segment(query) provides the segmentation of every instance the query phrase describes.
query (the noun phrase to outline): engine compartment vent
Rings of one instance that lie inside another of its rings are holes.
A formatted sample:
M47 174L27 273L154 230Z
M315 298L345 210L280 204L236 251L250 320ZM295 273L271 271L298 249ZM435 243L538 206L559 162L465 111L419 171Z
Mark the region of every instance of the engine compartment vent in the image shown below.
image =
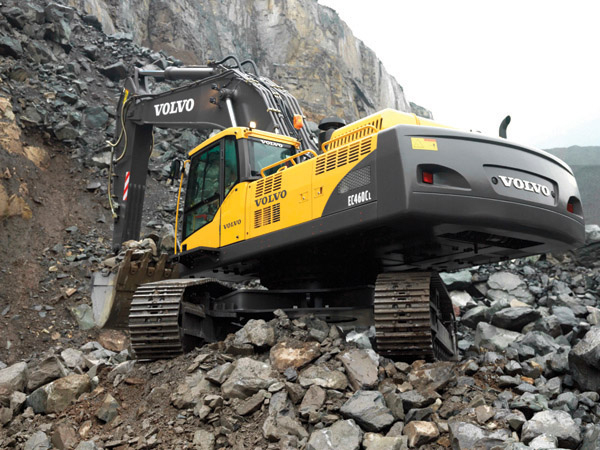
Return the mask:
M368 154L373 150L374 144L373 136L368 136L368 137L352 142L347 145L334 150L330 150L326 153L317 157L315 165L315 174L319 175L355 162L359 160L359 158Z
M255 198L261 197L269 194L276 191L280 190L282 186L283 173L278 173L262 178L257 181L255 192Z
M281 219L280 202L260 209L255 210L254 215L254 229L266 226L279 222Z

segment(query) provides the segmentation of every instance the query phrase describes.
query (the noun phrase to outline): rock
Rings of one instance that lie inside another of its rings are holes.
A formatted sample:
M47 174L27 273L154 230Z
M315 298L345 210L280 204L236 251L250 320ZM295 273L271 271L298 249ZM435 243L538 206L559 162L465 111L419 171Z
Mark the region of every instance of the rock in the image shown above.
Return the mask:
M289 368L299 369L320 356L320 344L314 341L308 342L282 341L273 346L270 351L270 360L274 369L283 372Z
M482 425L484 424L495 415L495 411L493 407L486 405L481 405L475 408L476 419L477 417L477 422Z
M338 356L344 366L350 383L354 390L366 390L375 388L378 382L378 375L379 357L374 351L369 349L365 350L355 349L346 352Z
M390 392L383 395L387 406L390 410L395 419L400 420L404 420L405 417L403 401L399 393L395 392Z
M324 403L326 399L326 392L320 387L316 385L312 385L306 392L299 408L299 412L302 417L308 417L309 413L317 412L321 408Z
M109 116L102 106L90 106L84 111L85 116L84 123L87 127L94 129L101 129L105 128L109 120Z
M121 61L116 63L105 67L100 69L100 72L104 74L108 78L113 81L118 81L127 77L128 73L129 73L125 64Z
M534 349L537 355L544 355L559 349L559 346L553 338L547 334L543 332L539 331L531 331L525 335L519 342L522 345L526 345Z
M517 308L507 308L497 312L493 315L491 321L494 326L513 331L520 331L525 325L538 319L541 317L541 313L533 308L527 307L521 307Z
M408 445L411 447L417 447L428 443L436 439L440 435L438 428L433 422L417 421L412 421L405 425L403 433L408 437Z
M216 367L209 371L206 375L206 379L216 384L220 385L227 379L234 369L234 364L227 362Z
M56 138L61 141L71 141L80 136L78 132L69 122L63 121L57 124L54 128L53 131Z
M468 270L463 270L459 271L450 273L444 272L438 273L449 291L460 289L464 289L468 288L471 284L472 280L472 273Z
M44 360L38 365L29 369L27 388L29 392L33 391L39 387L59 378L67 376L67 371L58 358L53 356Z
M504 429L498 429L493 431L485 429L473 424L456 420L448 423L449 427L451 444L453 449L461 450L485 448L486 449L496 446L502 447L505 441L511 436L511 431Z
M89 440L91 441L84 441L80 442L78 446L74 449L77 450L99 450L95 443L96 442Z
M119 403L116 400L116 399L109 394L107 394L103 401L101 406L96 413L96 417L100 420L105 423L110 423L118 414Z
M175 407L181 409L185 409L192 408L199 403L201 399L204 395L217 393L218 391L214 384L207 380L205 376L202 372L197 372L185 378L184 382L179 384L176 389L171 395L170 400Z
M206 430L197 430L194 434L192 443L196 449L201 450L214 450L216 439L213 433Z
M569 366L571 375L575 381L582 389L592 391L600 391L600 327L592 327L586 334L570 351L568 357Z
M424 408L434 403L437 398L440 396L434 392L430 391L419 392L415 390L410 390L405 392L401 392L399 396L403 403L405 411L416 408Z
M492 289L502 290L507 292L514 290L519 287L526 283L519 276L505 271L500 272L496 272L490 276L487 282L489 287Z
M80 395L91 390L91 383L88 375L80 375L74 374L59 379L48 385L46 390L47 394L46 407L46 413L61 412L69 406L73 402L77 400Z
M403 450L407 448L408 444L408 438L405 436L383 436L377 433L366 433L363 440L363 447L367 450Z
M25 404L28 396L24 393L15 391L10 395L10 400L9 407L15 414L19 414L22 410Z
M251 414L261 408L262 405L266 397L266 393L263 389L242 402L236 407L236 413L242 416Z
M570 392L566 392L559 394L553 404L554 408L559 408L562 406L567 406L569 410L574 411L576 410L579 402L577 397L574 393Z
M358 390L339 410L345 418L353 419L364 428L369 431L380 431L390 426L395 420L389 409L385 405L383 396L380 392L374 391L366 391Z
M234 340L236 344L251 344L257 347L273 346L275 342L275 336L274 329L263 320L250 319L243 328L236 332Z
M386 435L386 436L391 437L402 437L403 427L404 429L404 423L401 421L396 421L392 426Z
M37 431L26 441L23 447L24 450L46 450L51 448L51 444L49 438L45 433L41 431Z
M353 419L348 420L341 420L334 423L331 427L313 431L307 444L306 450L359 450L361 447L363 432Z
M475 306L467 311L467 312L460 317L461 323L471 328L475 328L479 322L488 322L491 317L490 308L486 306Z
M88 330L93 329L95 325L92 308L86 304L81 304L71 308L71 312L75 318L81 330Z
M559 447L573 449L577 447L581 441L581 435L579 427L566 411L547 410L538 412L528 421L523 426L521 437L524 443L528 443L536 437L543 434L551 435L557 438Z
M478 347L482 347L494 351L505 351L509 346L511 344L524 335L516 332L503 329L481 322L477 325L475 336L475 345Z
M128 347L128 339L126 335L122 332L117 330L104 329L100 333L98 337L98 342L106 349L115 352L120 352L124 350Z
M75 448L79 440L75 429L66 423L63 423L56 426L54 433L52 434L51 441L53 447L59 450L65 450Z
M348 379L342 372L335 370L331 370L324 366L314 365L303 370L299 375L298 381L302 387L308 387L312 385L316 385L327 389L344 390L348 384Z
M464 291L450 291L450 297L453 305L458 307L462 309L466 308L468 306L476 306L476 303L471 296L471 295Z
M531 449L550 449L557 448L557 444L558 442L557 438L551 435L543 434L538 436L528 443L528 447Z
M23 49L19 40L10 37L3 34L0 38L0 56L9 56L15 58L20 58L23 53Z
M272 376L272 370L270 365L246 357L238 360L234 363L234 369L221 387L224 396L228 398L234 397L237 398L245 398L257 392L262 389L267 389L270 385L276 381Z
M0 370L0 388L5 388L8 394L9 394L15 391L24 391L27 381L27 364L24 362L20 362L12 365L4 369Z
M563 333L567 333L573 329L573 328L578 326L580 322L575 315L573 311L570 307L564 306L552 306L552 313L556 318L563 332Z

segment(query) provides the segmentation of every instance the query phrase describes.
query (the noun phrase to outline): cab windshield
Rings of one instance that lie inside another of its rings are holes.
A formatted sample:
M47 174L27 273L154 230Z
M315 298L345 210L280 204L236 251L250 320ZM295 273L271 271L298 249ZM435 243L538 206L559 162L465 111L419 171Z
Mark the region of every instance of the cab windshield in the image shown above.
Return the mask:
M294 146L279 143L272 141L248 139L248 155L250 166L252 176L260 176L261 169L295 154L296 150ZM269 175L276 172L281 166L278 166L265 172L265 175Z

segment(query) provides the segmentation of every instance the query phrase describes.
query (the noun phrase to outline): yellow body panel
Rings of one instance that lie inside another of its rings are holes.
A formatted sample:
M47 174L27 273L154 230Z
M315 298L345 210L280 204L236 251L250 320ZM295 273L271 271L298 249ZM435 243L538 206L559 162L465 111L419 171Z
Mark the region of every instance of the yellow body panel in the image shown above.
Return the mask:
M209 223L192 234L182 242L182 245L186 245L188 249L199 247L216 248L220 247L220 232L221 214L222 208L220 208L215 215L214 219Z
M182 243L188 250L198 247L221 247L300 224L321 217L328 200L345 175L367 156L376 150L378 131L400 124L446 127L441 124L409 114L387 109L336 130L331 139L322 146L323 154L289 167L283 166L278 172L255 181L239 183L229 194L212 222L190 236ZM238 139L253 137L299 146L299 142L286 136L238 127L222 131L191 151L190 157L223 137L234 135ZM413 145L421 145L428 150L437 150L435 143L416 140Z
M236 185L229 193L225 199L220 209L221 213L220 242L220 246L225 246L245 239L245 230L247 222L245 215L246 207L246 200L249 182L243 182Z

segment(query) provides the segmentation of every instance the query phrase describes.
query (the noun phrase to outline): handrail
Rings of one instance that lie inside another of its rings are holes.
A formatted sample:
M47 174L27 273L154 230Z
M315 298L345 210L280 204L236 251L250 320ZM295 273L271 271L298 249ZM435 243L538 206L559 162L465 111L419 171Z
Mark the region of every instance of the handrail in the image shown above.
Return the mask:
M330 150L325 148L326 145L330 147L332 143L348 136L361 130L369 128L373 130L373 134L374 133L378 132L378 130L375 126L368 124L366 124L345 133L335 138L323 143L321 147L322 152L325 153ZM370 136L370 133L369 135L366 136ZM350 141L353 142L355 141Z
M280 165L283 164L288 163L286 162L291 161L293 165L294 165L298 164L293 160L308 153L312 153L314 157L317 157L317 153L313 150L311 149L307 149L301 152L290 156L284 159L272 164L262 168L260 173L262 178L266 177L265 176L264 172Z
M175 222L174 233L174 253L177 254L178 252L178 241L177 243L178 228L179 208L181 195L182 185L185 173L185 168L187 164L191 162L191 160L185 160L181 171L179 188L177 202Z

